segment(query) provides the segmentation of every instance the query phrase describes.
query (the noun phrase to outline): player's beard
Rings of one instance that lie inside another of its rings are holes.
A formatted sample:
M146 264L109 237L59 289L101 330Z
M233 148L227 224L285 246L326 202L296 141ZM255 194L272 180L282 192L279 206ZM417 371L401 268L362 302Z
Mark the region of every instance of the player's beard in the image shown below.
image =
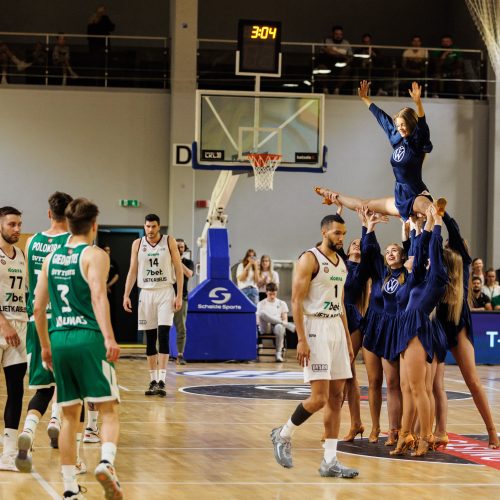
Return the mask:
M1 235L4 241L9 244L14 244L18 242L20 238L20 235L9 235L2 230L1 231Z
M329 239L328 240L328 248L332 251L336 252L343 246L340 244L336 244Z

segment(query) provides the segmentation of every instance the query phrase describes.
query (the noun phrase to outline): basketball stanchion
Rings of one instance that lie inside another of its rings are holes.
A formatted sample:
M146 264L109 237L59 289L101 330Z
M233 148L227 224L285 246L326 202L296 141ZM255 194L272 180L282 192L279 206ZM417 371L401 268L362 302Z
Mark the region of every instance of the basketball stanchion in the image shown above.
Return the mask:
M282 155L278 154L264 153L251 153L247 157L251 163L253 169L255 180L255 191L273 191L273 184L274 174L282 159Z

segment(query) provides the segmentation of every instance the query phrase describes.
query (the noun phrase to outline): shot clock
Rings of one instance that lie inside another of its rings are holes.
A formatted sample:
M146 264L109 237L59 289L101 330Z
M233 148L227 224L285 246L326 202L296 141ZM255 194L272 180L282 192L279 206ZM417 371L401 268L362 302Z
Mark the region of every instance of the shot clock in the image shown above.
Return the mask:
M240 20L238 26L238 50L236 56L236 74L244 75L280 76L281 70L281 22L256 20Z

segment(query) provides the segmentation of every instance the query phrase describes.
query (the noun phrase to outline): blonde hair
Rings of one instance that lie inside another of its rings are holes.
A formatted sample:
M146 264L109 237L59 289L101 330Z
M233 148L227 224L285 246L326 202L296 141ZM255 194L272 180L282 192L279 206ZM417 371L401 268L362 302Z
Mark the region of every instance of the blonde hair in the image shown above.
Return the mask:
M266 272L269 272L272 280L273 276L273 265L272 260L269 255L262 255L260 261L260 270L262 271L263 268L262 265L264 259L268 259L269 261L269 270Z
M448 321L451 321L458 326L461 315L464 299L463 272L463 261L460 254L451 249L446 247L443 252L443 260L448 272L449 281L446 286L442 301L448 305Z
M410 135L416 127L418 120L418 116L415 110L411 108L407 107L402 109L392 117L395 124L397 118L402 118L405 122Z
M390 246L395 246L398 248L401 258L401 263L402 268L406 259L404 248L400 245L396 243L390 243L386 248L386 249ZM387 271L382 287L387 283L390 278L391 274L391 268L387 264L386 258L384 254L384 263L387 269ZM404 269L400 274L397 279L400 285L404 284L406 280L406 269Z

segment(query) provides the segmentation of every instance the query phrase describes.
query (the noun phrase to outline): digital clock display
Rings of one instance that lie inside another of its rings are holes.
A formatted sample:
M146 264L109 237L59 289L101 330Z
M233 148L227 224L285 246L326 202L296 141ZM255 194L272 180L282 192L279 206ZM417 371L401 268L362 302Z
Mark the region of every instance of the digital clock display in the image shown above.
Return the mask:
M240 20L238 32L239 68L239 74L249 73L250 74L266 74L275 75L280 73L279 62L279 57L281 45L281 22L246 20Z

